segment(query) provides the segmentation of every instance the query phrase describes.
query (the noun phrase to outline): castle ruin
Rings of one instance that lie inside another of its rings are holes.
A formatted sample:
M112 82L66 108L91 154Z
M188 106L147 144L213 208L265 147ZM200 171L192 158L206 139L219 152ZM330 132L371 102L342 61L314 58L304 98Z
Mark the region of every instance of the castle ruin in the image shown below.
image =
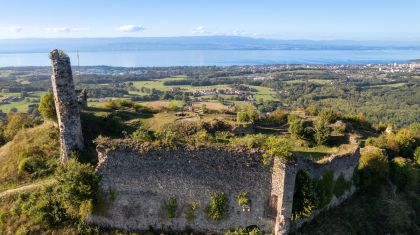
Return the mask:
M355 144L353 150L346 155L332 155L323 162L316 162L303 158L297 158L286 163L277 157L269 166L261 163L262 151L213 147L191 149L182 147L175 149L153 148L137 148L133 145L120 143L116 145L98 144L97 148L99 161L96 170L102 179L99 186L102 197L102 205L97 205L95 212L87 219L89 223L107 227L139 231L152 229L167 231L182 231L190 227L193 231L222 233L240 227L257 226L262 230L276 234L287 234L291 227L296 228L309 221L322 211L339 204L353 194L356 189L352 182L352 178L360 157L359 147ZM75 91L69 57L59 50L53 50L50 54L52 65L52 83L60 132L61 154L61 162L66 162L72 150L84 148L80 118L79 105L85 105L86 91L78 98ZM338 196L334 195L327 203L312 212L308 217L292 220L292 214L297 175L303 169L313 180L321 180L328 171L334 180L341 178L350 183L350 187ZM206 210L214 193L223 193L226 198L225 211L220 219L210 218ZM241 205L238 201L238 195L243 192L247 193L249 202ZM168 216L168 204L172 199L171 216Z
M60 50L55 49L50 52L50 56L52 67L52 74L51 79L57 115L58 124L60 132L61 156L61 161L64 162L68 161L69 156L73 150L82 150L84 146L81 124L79 106L73 81L72 68L71 70L70 58L65 53Z
M312 178L319 179L327 171L333 172L335 180L341 176L350 182L359 159L359 148L357 147L347 156L332 156L324 163L316 163L306 159L298 158L293 162L286 162L276 159L273 164L267 166L261 163L261 152L256 151L234 150L215 148L208 148L191 150L185 149L166 150L162 149L153 149L138 151L128 148L98 146L99 162L97 168L97 172L101 177L100 187L106 206L90 217L89 222L103 226L138 231L153 229L167 231L182 231L189 227L195 231L223 233L231 229L250 226L257 226L262 230L276 234L287 234L291 227L297 228L314 218L321 211L337 205L350 196L356 190L354 185L339 197L334 196L329 203L322 208L314 211L309 217L292 221L292 211L295 188L295 179L300 170L307 170ZM221 220L212 220L206 213L206 209L214 192L221 192L225 194L227 199L226 213ZM167 205L169 198L175 198L177 203L175 217L167 217ZM240 192L247 192L251 202L247 205L239 205L237 198ZM189 215L192 204L197 205L197 209L192 212L193 216Z

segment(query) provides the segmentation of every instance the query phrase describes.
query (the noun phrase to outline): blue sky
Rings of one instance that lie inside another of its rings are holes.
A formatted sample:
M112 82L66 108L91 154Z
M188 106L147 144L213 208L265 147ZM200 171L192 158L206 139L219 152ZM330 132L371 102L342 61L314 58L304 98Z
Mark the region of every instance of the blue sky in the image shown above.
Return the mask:
M253 0L136 0L0 0L0 38L51 37L126 37L222 35L233 35L285 39L306 39L321 40L338 39L361 40L403 40L416 41L420 40L420 0Z

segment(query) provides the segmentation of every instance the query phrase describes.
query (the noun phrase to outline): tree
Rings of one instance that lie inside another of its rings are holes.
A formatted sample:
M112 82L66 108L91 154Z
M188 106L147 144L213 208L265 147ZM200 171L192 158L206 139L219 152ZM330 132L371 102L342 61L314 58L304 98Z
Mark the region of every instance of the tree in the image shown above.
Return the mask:
M253 107L249 107L245 109L244 110L237 113L237 122L240 123L248 123L252 124L256 123L259 120L260 116L259 112Z
M304 122L299 116L293 115L289 115L288 118L288 122L289 126L288 130L294 138L301 138L303 137L305 133Z
M263 159L263 163L267 165L271 163L273 157L283 158L284 159L288 159L292 157L293 156L290 152L290 144L289 142L286 138L282 137L272 136L268 138L264 146L263 147L265 151L263 155L262 154Z
M330 109L323 109L319 114L320 118L324 120L329 123L331 123L335 121L337 119L338 115L334 110Z
M31 121L28 115L20 113L9 113L8 118L7 124L3 132L4 138L8 141L12 140L15 135L22 129L30 126L31 125Z
M325 144L326 140L327 141L329 134L329 129L328 124L325 120L321 119L318 119L315 123L314 128L315 132L314 135L314 139L318 146L319 145Z
M414 169L408 160L402 157L397 157L393 159L392 158L390 170L391 169L390 175L392 180L397 186L400 190L407 191L414 189L416 185L417 179L417 175Z
M413 145L415 142L415 136L413 132L410 129L406 128L402 128L396 133L395 138L395 139L399 146L401 155L405 156L406 157L410 156L413 152Z
M418 146L415 151L414 154L414 160L417 165L420 165L420 146Z
M50 92L45 94L41 97L38 110L45 119L53 120L51 121L57 122L57 116L54 98L54 96L52 92Z
M385 179L388 174L389 170L389 166L387 158L383 150L373 147L365 147L361 152L361 156L359 162L358 171L361 181L362 186L376 185L372 183L375 183L381 180Z
M280 125L285 124L287 121L287 112L284 111L280 109L276 109L276 110L270 113L267 118L270 123Z

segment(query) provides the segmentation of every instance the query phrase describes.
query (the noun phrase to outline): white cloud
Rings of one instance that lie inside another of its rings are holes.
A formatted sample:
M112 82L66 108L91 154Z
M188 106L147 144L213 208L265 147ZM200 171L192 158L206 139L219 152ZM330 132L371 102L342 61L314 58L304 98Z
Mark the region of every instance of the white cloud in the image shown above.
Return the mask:
M70 33L75 32L86 31L89 29L87 28L79 28L63 27L54 27L52 28L46 28L45 30L50 33Z
M125 25L118 27L117 30L124 32L130 33L131 32L136 32L143 31L145 28L141 25Z
M205 26L197 26L193 31L193 33L198 34L206 34L210 33Z
M10 29L9 30L15 33L18 33L22 31L23 29L23 27L19 26L12 26L8 28Z

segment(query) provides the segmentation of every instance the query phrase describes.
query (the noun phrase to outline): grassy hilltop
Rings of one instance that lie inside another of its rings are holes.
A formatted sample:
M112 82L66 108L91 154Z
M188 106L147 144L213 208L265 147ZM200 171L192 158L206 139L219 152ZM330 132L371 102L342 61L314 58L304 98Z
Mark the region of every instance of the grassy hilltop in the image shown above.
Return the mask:
M83 132L87 150L74 154L69 164L60 165L58 131L50 114L54 112L53 102L47 102L49 79L45 68L0 69L1 96L5 102L0 104L0 178L0 234L134 234L134 231L117 231L88 225L83 221L92 213L99 213L106 202L97 186L99 180L94 171L97 162L96 145L128 143L132 146L149 146L155 148L206 148L211 146L260 150L266 152L261 157L261 164L270 164L274 157L292 161L297 156L320 162L332 154L344 155L351 152L358 146L362 146L362 154L354 182L361 189L352 198L336 208L323 212L315 220L298 230L293 230L292 234L419 234L419 199L420 130L418 121L418 75L414 72L402 72L398 74L378 73L376 69L333 68L323 69L258 67L184 67L143 69L105 68L83 68L84 75L79 87L88 89L89 102L81 114ZM294 195L303 195L304 206L295 206L293 210L295 218L306 215L318 205L320 190L309 185ZM226 234L262 233L262 231L239 228ZM334 181L329 191L340 190L339 182ZM114 71L107 75L96 75L100 71ZM137 233L158 233L157 230ZM36 70L38 77L29 75Z

